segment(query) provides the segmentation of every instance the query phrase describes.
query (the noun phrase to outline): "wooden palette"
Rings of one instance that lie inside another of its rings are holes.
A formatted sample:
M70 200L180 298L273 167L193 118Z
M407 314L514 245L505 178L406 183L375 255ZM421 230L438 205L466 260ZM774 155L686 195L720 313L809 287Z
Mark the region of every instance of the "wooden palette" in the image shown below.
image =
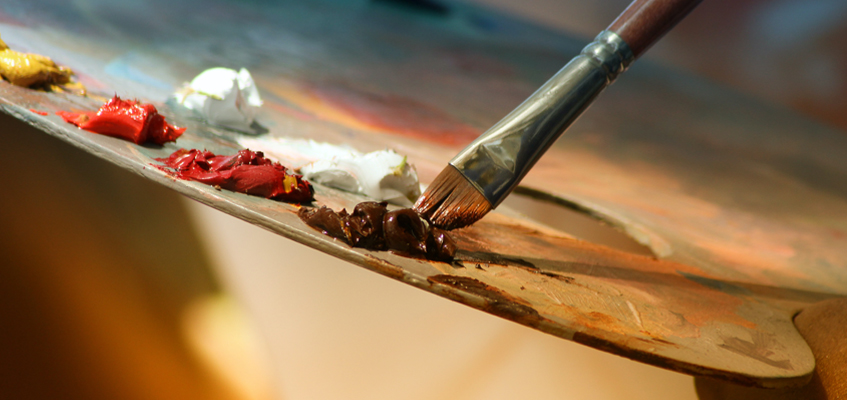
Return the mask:
M266 102L258 120L270 135L349 144L364 152L389 147L408 155L424 182L430 182L458 150L513 108L579 51L586 40L572 38L460 3L439 10L383 1L241 2L186 0L181 2L84 0L79 1L9 0L0 11L0 35L14 49L47 55L75 70L94 97L44 93L0 83L0 108L50 134L215 208L322 251L422 289L557 336L665 368L762 387L786 387L805 383L814 369L814 357L792 325L792 316L806 305L847 292L847 136L779 109L771 108L688 75L643 62L625 74L547 154L524 180L521 193L580 210L616 227L650 248L656 257L632 254L581 241L518 216L493 213L472 227L454 232L459 245L458 260L451 264L410 259L388 253L352 249L305 226L296 216L297 206L210 188L199 183L174 180L156 168L154 160L181 148L205 148L224 155L234 152L242 133L208 125L182 109L164 104L169 93L204 69L215 66L250 69ZM140 146L76 129L53 114L60 110L93 110L114 93L155 103L168 120L189 129L175 144ZM316 204L348 208L365 198L318 186ZM42 117L30 109L51 113Z

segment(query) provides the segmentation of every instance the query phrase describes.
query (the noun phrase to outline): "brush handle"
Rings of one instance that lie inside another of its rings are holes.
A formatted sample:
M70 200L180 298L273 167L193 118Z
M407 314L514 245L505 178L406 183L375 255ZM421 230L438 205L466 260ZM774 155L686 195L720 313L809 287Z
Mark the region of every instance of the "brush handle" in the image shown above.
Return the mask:
M519 106L449 161L487 201L493 209L509 194L552 143L571 125L604 89L612 83L639 56L694 8L701 0L635 0L608 29L602 32L563 68Z
M640 56L679 22L703 0L635 0L627 8L607 29L618 35L628 44L636 59Z

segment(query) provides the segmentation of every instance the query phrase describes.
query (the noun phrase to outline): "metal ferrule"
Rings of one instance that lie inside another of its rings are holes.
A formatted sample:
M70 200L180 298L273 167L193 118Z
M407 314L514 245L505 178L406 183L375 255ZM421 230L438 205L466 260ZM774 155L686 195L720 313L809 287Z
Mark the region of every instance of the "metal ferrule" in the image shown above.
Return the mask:
M614 81L616 77L628 67L635 58L629 47L615 32L603 31L572 60L525 101L456 156L450 163L475 185L494 208L509 194L541 156L567 127L571 125L601 91Z

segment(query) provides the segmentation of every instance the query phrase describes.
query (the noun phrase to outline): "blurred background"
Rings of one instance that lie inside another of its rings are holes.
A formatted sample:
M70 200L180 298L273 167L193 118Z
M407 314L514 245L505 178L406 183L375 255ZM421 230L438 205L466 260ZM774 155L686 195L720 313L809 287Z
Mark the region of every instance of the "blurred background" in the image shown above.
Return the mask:
M191 201L59 141L4 114L0 118L0 163L5 179L0 206L0 399L563 399L696 399L692 377L648 366L556 338L440 298L338 260ZM847 2L840 0L707 0L646 56L650 63L660 63L701 76L748 95L751 102L770 103L847 132ZM473 0L520 18L589 39L610 23L629 2L606 0L581 1L567 0Z

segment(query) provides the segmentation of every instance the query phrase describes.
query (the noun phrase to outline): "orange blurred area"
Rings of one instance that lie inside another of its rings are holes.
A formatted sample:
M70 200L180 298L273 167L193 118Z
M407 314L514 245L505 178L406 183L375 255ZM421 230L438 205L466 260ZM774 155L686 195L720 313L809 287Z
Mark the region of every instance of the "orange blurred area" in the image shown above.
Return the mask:
M239 398L193 356L181 337L182 308L195 298L218 290L200 242L196 239L178 195L72 147L5 114L0 115L0 163L5 175L0 203L0 379L0 399L232 399Z

